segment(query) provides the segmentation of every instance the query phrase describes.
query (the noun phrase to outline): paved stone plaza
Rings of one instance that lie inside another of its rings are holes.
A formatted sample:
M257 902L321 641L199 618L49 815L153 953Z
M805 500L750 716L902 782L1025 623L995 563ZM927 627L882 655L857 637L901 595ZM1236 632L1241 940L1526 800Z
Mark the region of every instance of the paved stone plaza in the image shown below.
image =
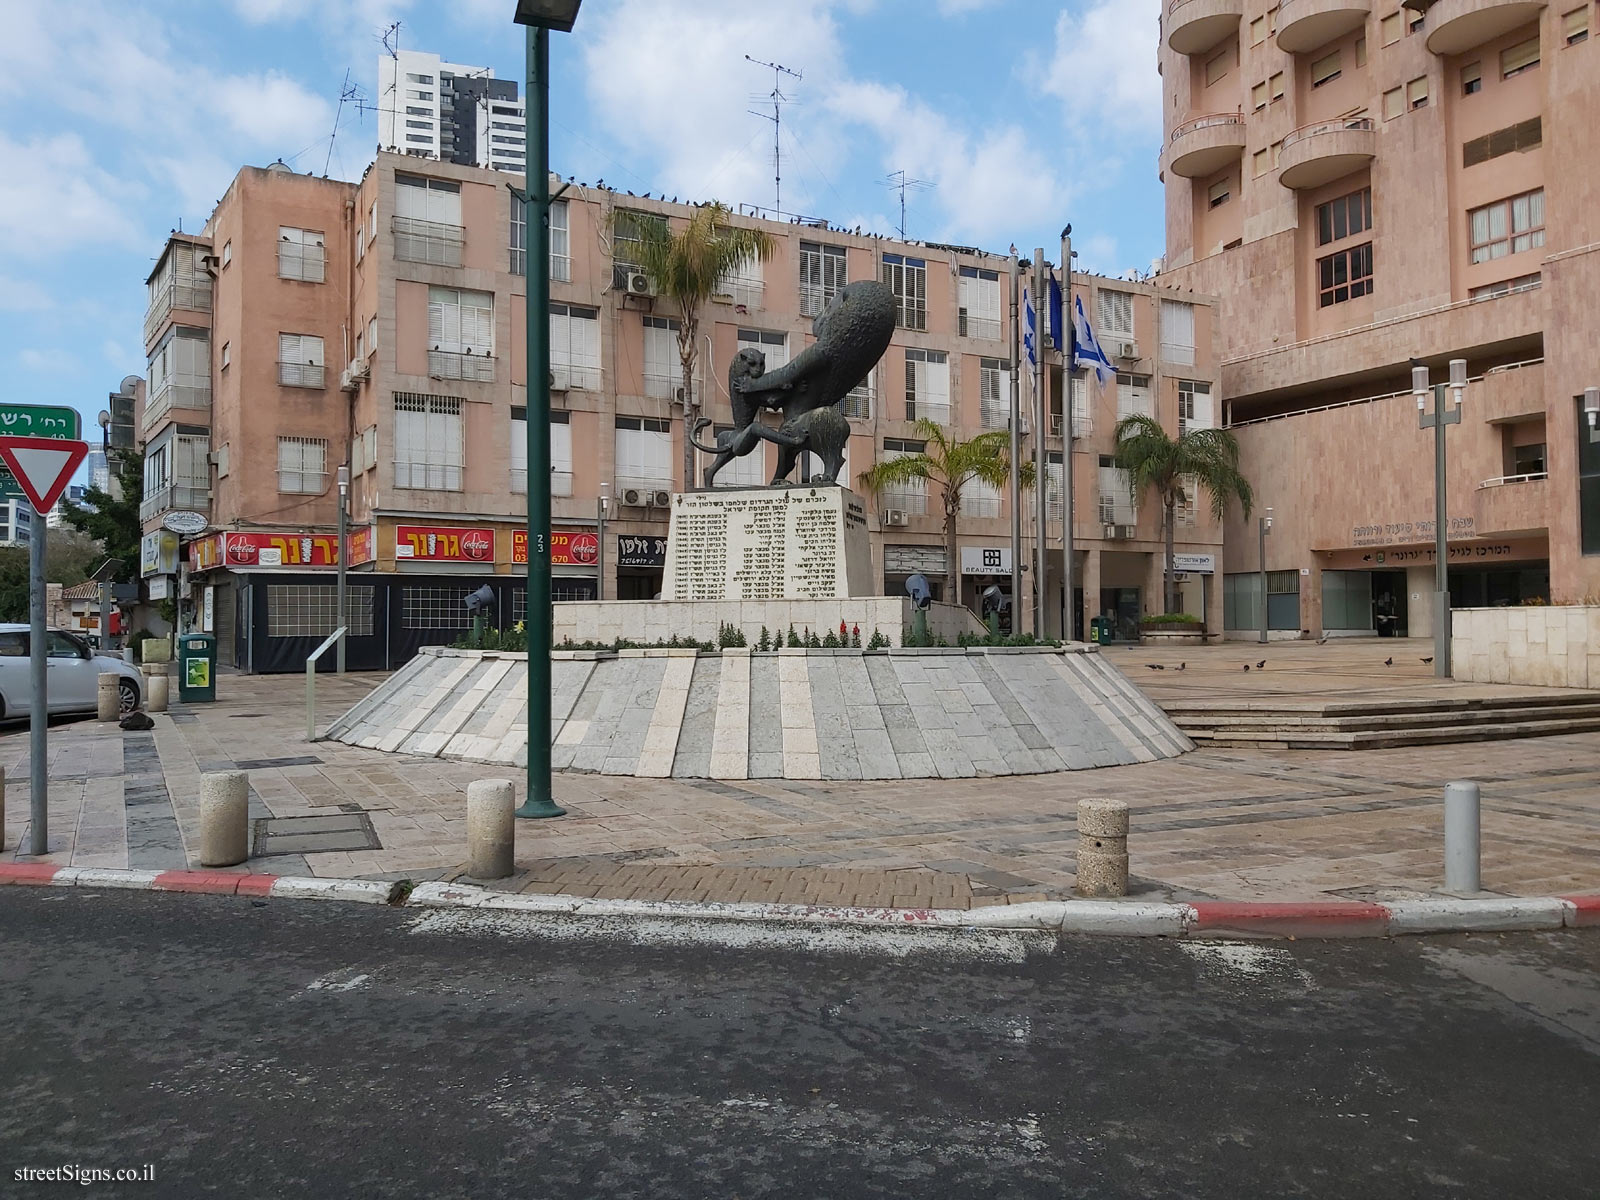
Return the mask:
M1119 796L1131 804L1134 889L1147 896L1278 900L1415 896L1441 886L1442 782L1466 777L1484 784L1484 882L1496 893L1549 894L1600 888L1600 733L1515 741L1364 752L1201 750L1176 759L1077 773L1016 778L869 782L652 780L573 774L557 781L565 819L518 823L517 889L600 896L960 907L1066 896L1073 886L1076 799L1089 795ZM191 861L202 771L249 769L255 818L334 818L263 828L271 855L250 860L252 870L332 876L455 877L465 859L464 789L471 779L506 776L507 768L410 757L304 740L303 678L222 676L217 705L174 708L150 733L126 733L86 720L52 729L51 861L74 865L174 869ZM1368 643L1272 649L1267 672L1252 671L1249 686L1305 694L1319 686L1363 695L1366 677L1424 693L1433 686L1422 665L1384 669L1385 646ZM1142 650L1111 652L1138 684L1157 674L1161 691L1223 688L1258 647L1196 647L1185 672L1146 672ZM26 732L12 727L0 739L8 786L7 861L27 835ZM381 676L318 679L323 724L371 690Z

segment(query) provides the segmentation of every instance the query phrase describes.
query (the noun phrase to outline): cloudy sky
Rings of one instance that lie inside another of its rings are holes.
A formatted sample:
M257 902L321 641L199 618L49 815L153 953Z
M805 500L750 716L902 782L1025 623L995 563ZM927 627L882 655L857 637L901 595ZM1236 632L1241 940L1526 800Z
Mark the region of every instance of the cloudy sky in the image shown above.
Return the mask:
M926 183L907 194L908 236L993 249L1055 247L1063 223L1072 222L1080 267L1110 273L1146 268L1162 248L1161 197L1154 171L1160 138L1160 89L1155 67L1158 0L585 0L576 32L553 41L552 166L559 173L641 193L770 205L773 199L772 124L748 113L773 86L773 76L744 57L780 62L804 77L784 80L783 209L890 234L899 223L899 197L885 179L896 170ZM400 21L400 44L521 79L522 43L509 0L55 0L9 5L0 49L0 315L0 354L15 401L76 404L87 425L125 374L146 372L140 339L147 274L169 229L198 230L239 165L285 160L301 171L358 178L376 143L376 114L338 103L346 78L371 102L384 29Z

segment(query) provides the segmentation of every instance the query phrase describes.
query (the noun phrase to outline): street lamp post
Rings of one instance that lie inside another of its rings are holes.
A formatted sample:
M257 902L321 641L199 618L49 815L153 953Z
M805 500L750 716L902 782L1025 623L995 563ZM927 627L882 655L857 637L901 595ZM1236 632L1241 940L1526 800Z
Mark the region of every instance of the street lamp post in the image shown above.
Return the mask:
M350 478L349 467L341 464L337 470L338 516L337 547L336 618L336 629L347 629L347 561L348 495ZM342 676L346 670L346 635L338 639L336 647L336 673Z
M107 654L111 652L110 601L112 585L109 571L100 582L100 601L99 624L100 653ZM101 409L98 415L98 422L102 431L102 457L105 464L106 476L106 492L111 495L111 488L109 454L109 434L110 414L108 410ZM91 477L90 484L94 482Z
M606 569L606 540L605 527L609 505L609 483L601 482L599 496L597 500L597 599L604 600Z
M514 20L525 27L526 102L525 217L527 244L526 360L527 364L527 576L525 618L528 658L526 799L515 814L523 818L557 817L566 812L554 802L551 760L551 661L552 621L550 559L551 463L550 440L549 249L549 31L571 32L582 0L517 0Z
M1589 436L1591 443L1600 441L1600 428L1596 428L1600 421L1600 387L1587 387L1584 393L1584 409L1589 430Z
M1260 625L1259 640L1262 645L1269 641L1269 622L1266 560L1265 555L1266 539L1271 530L1273 522L1273 509L1269 507L1258 520L1258 524L1260 604Z
M1449 364L1450 376L1448 387L1453 404L1446 406L1446 385L1431 387L1428 367L1419 364L1413 367L1413 389L1419 414L1419 428L1435 430L1435 552L1436 582L1434 612L1434 673L1437 678L1452 678L1451 655L1451 606L1448 584L1448 530L1445 427L1461 422L1460 406L1467 379L1467 364L1465 359L1452 359ZM1434 412L1427 413L1427 401L1430 390L1434 398Z

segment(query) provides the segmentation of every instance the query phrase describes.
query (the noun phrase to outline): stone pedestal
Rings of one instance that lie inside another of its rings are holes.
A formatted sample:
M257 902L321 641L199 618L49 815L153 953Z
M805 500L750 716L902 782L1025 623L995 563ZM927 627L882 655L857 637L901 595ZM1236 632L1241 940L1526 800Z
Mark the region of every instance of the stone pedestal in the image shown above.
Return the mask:
M839 599L879 594L872 573L865 505L852 491L833 485L797 485L788 487L718 490L677 494L673 498L662 598L666 601L777 600Z

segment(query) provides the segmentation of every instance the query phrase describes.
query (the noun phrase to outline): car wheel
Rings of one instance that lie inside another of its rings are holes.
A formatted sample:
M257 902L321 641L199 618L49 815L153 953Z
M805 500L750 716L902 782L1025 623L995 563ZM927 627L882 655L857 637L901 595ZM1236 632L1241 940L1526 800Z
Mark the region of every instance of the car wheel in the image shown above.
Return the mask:
M123 677L119 682L119 712L124 715L136 711L139 705L139 691L133 681Z

